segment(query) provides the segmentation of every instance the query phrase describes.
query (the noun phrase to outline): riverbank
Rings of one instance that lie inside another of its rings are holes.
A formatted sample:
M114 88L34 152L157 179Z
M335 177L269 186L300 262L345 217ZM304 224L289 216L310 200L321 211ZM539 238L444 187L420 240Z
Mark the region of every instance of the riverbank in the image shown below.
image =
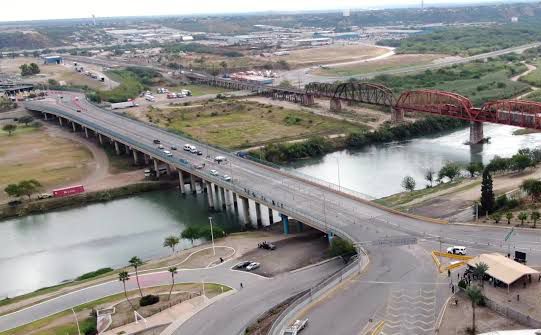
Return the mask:
M43 199L33 199L30 201L25 201L18 205L14 205L4 204L0 205L0 220L16 217L26 216L32 214L40 214L55 210L71 208L82 206L93 203L104 202L146 192L169 189L174 188L177 184L171 181L165 182L142 182L104 190L84 193L72 196L66 197Z

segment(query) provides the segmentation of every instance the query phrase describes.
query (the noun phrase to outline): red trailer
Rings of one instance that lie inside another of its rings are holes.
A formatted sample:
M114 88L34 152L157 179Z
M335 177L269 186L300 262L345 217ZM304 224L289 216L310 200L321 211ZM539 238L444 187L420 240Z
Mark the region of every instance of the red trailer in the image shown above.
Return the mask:
M53 190L53 196L56 197L61 197L73 195L77 194L82 193L85 191L83 185L79 185L75 186L67 187L64 188Z

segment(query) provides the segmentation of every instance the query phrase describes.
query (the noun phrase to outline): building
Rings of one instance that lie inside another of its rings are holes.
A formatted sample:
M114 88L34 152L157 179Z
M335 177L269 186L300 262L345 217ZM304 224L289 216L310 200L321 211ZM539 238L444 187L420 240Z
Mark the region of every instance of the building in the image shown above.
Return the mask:
M328 45L333 43L333 40L330 38L309 38L307 39L300 39L294 40L294 43L299 46L313 46L324 45Z
M64 62L64 61L63 57L59 56L45 56L43 57L44 63L45 65L54 64L63 64Z

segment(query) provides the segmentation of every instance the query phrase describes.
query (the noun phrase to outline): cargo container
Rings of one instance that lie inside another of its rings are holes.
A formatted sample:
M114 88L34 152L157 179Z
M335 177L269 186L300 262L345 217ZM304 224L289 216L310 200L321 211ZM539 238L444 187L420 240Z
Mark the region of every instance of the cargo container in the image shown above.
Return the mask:
M67 187L53 190L53 197L61 197L73 195L77 194L82 193L85 191L83 185L77 185L75 186Z
M120 109L134 107L138 106L136 102L135 104L135 101L125 101L127 102L112 103L111 105L111 109Z

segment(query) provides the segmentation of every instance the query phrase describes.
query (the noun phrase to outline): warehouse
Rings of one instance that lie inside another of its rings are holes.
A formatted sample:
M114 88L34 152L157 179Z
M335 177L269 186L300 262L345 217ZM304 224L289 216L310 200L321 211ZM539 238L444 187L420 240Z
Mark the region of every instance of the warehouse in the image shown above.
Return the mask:
M43 56L44 63L45 65L54 64L63 64L64 62L64 61L63 57L59 56L45 56L44 58Z

